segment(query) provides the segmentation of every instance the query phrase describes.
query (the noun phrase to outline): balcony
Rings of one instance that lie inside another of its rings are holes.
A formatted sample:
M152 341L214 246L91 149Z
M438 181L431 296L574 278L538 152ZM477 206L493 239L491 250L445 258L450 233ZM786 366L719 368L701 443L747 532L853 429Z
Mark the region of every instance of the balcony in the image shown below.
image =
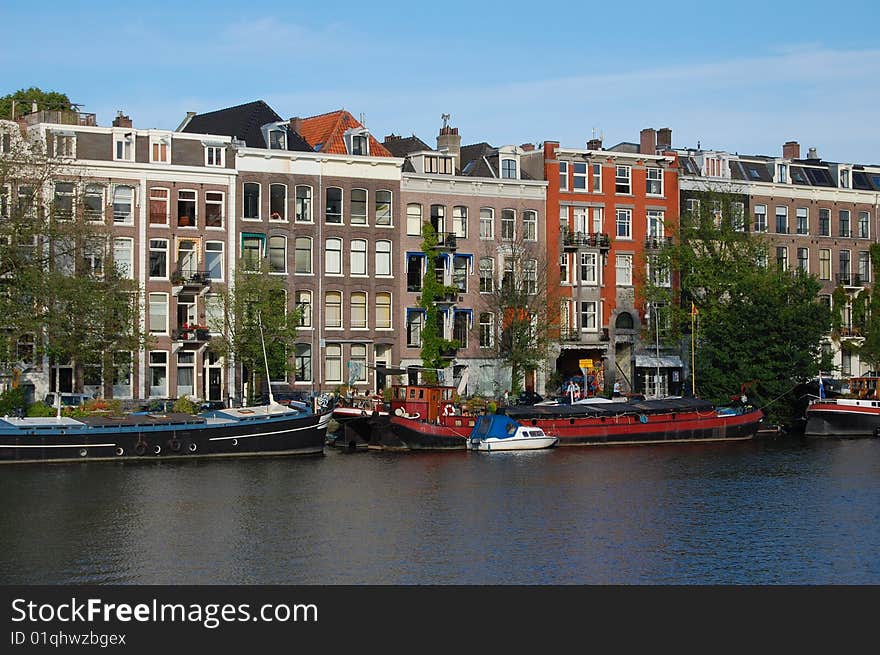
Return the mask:
M589 330L583 331L576 328L562 328L560 331L560 342L564 344L574 343L595 344L598 342L606 342L610 341L609 328L602 328L599 332Z
M601 250L606 251L610 249L610 239L608 234L601 233L563 232L562 237L563 250L568 251L575 251L584 248L598 248Z
M30 126L42 123L51 123L68 125L87 126L97 126L96 114L81 112L70 110L40 110L19 117L26 125Z
M209 290L211 283L208 271L185 270L179 269L172 273L171 277L172 289L172 295L177 296L181 293L190 293L198 295L203 295Z
M646 236L644 247L648 250L658 250L673 244L673 238L668 236Z
M839 330L840 337L850 339L857 339L862 338L861 328L856 326L842 326Z
M858 275L854 276L848 273L840 273L836 275L836 284L846 287L858 287L862 286L861 281L861 276Z
M211 338L209 329L205 326L193 325L185 323L172 331L172 341L178 342L182 345L189 345L200 346L208 342Z
M451 251L457 250L457 239L454 233L450 232L437 232L437 243L436 247L438 250Z
M870 282L868 274L858 274L858 273L854 275L853 281L853 285L862 287L867 285Z

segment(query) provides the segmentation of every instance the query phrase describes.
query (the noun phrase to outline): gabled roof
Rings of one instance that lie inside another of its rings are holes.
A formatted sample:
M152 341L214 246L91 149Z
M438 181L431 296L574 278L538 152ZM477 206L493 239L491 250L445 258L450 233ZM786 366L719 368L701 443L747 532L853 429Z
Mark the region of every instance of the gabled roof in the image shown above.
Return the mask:
M415 135L408 137L401 137L393 134L386 137L382 144L394 157L405 157L411 153L429 151L433 150L432 148Z
M300 133L309 143L313 144L314 151L335 154L348 154L344 139L344 133L349 129L364 129L363 125L358 121L346 110L339 110L302 119ZM369 135L369 148L370 156L379 157L389 157L394 156L371 135Z
M465 176L495 178L499 177L498 173L489 163L488 158L496 154L496 149L486 142L462 146L460 150L460 175Z
M183 125L181 131L188 133L225 135L243 140L249 148L267 148L261 129L264 124L278 122L284 120L261 99L249 103L193 116ZM292 131L288 131L288 150L312 151L310 144Z

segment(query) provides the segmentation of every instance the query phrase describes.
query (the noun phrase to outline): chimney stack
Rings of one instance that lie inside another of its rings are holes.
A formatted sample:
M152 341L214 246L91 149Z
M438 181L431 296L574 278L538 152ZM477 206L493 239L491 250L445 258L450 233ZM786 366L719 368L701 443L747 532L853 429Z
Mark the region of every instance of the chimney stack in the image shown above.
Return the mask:
M602 138L594 138L589 140L588 140L586 145L588 150L602 150Z
M437 150L445 150L455 159L453 164L456 171L459 167L461 143L461 139L457 128L453 128L445 124L440 130L437 140Z
M124 115L120 109L117 113L117 117L112 121L112 126L117 127L132 128L132 121L129 116Z
M640 135L640 140L639 153L642 154L655 155L657 147L657 132L652 128L646 128L641 130Z
M787 159L800 159L800 144L796 141L788 141L783 144L783 157Z
M668 150L672 149L672 129L667 127L666 128L662 128L657 131L657 148L660 150Z
M301 131L302 119L299 117L291 117L288 122L289 127L291 131L301 136Z
M384 137L384 143L388 143L396 141L399 141L402 137L393 133L388 135Z
M815 147L810 147L808 151L808 153L807 158L810 159L814 160L818 160L820 159L818 155L817 150Z
M533 144L529 143L523 143L525 144L521 144L520 148L525 152L535 151L535 147Z

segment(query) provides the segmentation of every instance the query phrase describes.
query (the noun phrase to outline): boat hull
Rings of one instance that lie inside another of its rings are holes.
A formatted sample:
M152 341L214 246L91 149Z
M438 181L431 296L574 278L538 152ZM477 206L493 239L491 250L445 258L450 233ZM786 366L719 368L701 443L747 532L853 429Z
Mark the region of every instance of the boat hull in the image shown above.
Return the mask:
M383 437L382 431L377 435L380 442L400 442L409 450L445 451L466 450L470 434L471 426L452 426L433 424L418 420L393 416L388 418L386 429L391 435Z
M0 429L0 463L95 461L147 461L152 460L215 457L317 455L323 453L330 416L328 412L321 414L282 416L250 421L226 421L209 419L202 422L184 419L151 424L146 420L140 424L131 420L126 423L107 421L92 425L68 425L53 429Z
M806 423L803 436L811 438L867 438L880 436L880 406L872 405L872 401L853 402L846 404L830 402L816 402L810 405L806 412Z
M523 451L547 449L551 448L557 445L558 441L557 437L547 437L523 438L491 439L471 439L471 449L477 451L488 452L511 451Z

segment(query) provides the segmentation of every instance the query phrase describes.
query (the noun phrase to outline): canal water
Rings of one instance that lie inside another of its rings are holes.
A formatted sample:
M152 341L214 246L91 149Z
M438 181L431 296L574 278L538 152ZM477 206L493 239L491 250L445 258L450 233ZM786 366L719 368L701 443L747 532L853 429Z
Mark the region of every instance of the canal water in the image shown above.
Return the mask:
M29 465L0 467L0 584L562 584L880 584L880 440L814 441L789 440L712 445L558 449L523 453L346 453L327 448L325 456L305 459L252 459L122 464Z

